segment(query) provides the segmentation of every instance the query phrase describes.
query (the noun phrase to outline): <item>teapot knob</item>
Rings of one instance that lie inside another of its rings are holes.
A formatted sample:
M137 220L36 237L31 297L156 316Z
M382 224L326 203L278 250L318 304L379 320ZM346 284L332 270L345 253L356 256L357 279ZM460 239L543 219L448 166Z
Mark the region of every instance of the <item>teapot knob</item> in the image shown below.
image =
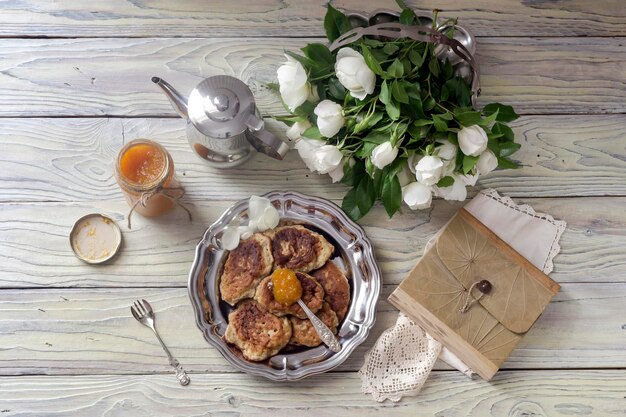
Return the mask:
M221 112L225 111L229 106L229 100L227 96L223 94L218 94L220 95L216 95L213 99L213 103L217 109Z

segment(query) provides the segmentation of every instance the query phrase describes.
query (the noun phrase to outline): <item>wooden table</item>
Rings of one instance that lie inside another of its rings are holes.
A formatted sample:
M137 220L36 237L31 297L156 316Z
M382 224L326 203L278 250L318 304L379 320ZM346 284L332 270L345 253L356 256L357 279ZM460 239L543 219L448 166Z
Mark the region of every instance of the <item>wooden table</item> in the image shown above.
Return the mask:
M304 0L220 1L20 1L0 2L0 359L0 416L171 416L175 415L370 416L428 415L447 416L625 416L626 412L626 11L621 0L573 0L568 2L497 0L440 0L410 1L423 12L437 6L445 17L457 17L477 35L483 87L480 105L494 100L513 105L522 116L513 127L522 146L516 157L524 164L520 170L496 172L482 178L478 187L490 187L569 222L552 276L563 288L491 383L470 379L439 363L421 394L398 403L378 403L361 394L357 372L375 339L396 320L397 312L385 299L420 256L429 237L462 205L437 200L429 211L406 211L389 221L380 206L361 221L373 242L385 278L376 324L369 339L337 371L295 383L276 383L237 372L204 340L194 323L186 285L194 247L205 229L235 200L274 190L296 190L339 201L347 188L309 172L294 152L280 164L260 155L238 170L222 171L206 166L192 154L185 140L184 124L149 78L159 75L185 92L206 76L224 74L236 75L251 85L266 116L280 113L278 101L260 83L273 80L284 49L295 49L322 35L323 3ZM155 221L136 217L131 231L124 224L128 208L113 178L114 157L125 142L138 137L155 138L170 150L194 216L191 225L179 210ZM124 244L120 255L107 266L87 266L73 256L68 243L69 228L78 217L94 210L110 214L123 226ZM153 334L130 317L129 304L139 296L152 302L163 338L193 377L190 387L179 387ZM376 1L340 0L336 7L372 10L384 4ZM277 123L269 123L277 132L284 129Z

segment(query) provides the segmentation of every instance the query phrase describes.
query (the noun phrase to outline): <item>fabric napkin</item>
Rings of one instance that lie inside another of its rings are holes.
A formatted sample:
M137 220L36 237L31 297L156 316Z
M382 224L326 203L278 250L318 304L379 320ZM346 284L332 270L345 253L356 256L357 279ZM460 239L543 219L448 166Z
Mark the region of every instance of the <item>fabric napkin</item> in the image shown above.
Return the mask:
M362 391L367 394L371 394L376 401L381 402L385 400L398 401L404 396L418 394L425 382L438 358L470 377L474 375L471 369L401 312L394 327L386 330L379 338L372 349L365 355L365 362L359 372L362 382ZM553 270L553 259L560 251L559 241L566 227L566 223L547 214L537 213L529 205L517 205L508 197L500 196L493 188L482 191L464 207L468 211L514 249L546 274ZM425 251L434 243L439 234L438 232L426 245Z

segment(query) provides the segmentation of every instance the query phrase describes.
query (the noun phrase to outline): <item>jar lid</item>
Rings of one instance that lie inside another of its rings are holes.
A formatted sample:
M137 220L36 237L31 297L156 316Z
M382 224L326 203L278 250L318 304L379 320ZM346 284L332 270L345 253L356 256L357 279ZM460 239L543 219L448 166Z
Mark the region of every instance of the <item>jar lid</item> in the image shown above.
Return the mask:
M70 234L70 245L75 255L84 262L92 264L97 264L105 262L114 257L120 248L122 239L121 231L118 225L111 217L98 213L90 213L78 219L74 224Z
M245 83L235 77L222 75L207 78L197 85L189 95L188 106L189 119L197 129L207 136L215 138L225 138L240 134L247 129L246 120L255 112L254 99L251 91Z

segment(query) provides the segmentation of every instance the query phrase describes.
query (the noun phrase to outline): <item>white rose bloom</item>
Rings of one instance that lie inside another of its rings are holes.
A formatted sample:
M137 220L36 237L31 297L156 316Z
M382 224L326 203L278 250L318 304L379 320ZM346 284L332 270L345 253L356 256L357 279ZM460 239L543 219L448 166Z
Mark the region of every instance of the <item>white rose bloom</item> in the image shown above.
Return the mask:
M407 161L408 163L409 168L412 173L415 174L415 168L417 164L422 157L422 155L414 154L412 155L410 155Z
M373 150L371 156L371 160L374 166L381 169L393 162L397 156L398 152L398 148L394 148L391 143L388 141L376 146Z
M318 173L323 174L327 174L334 170L338 167L342 166L343 159L343 155L337 147L333 145L324 145L314 151L313 162Z
M329 172L328 173L331 178L333 183L340 182L344 175L344 163L339 164L336 168Z
M314 110L314 113L318 116L317 125L322 136L329 138L335 136L344 125L344 118L342 112L342 107L338 104L330 100L323 100L318 104Z
M474 156L479 156L487 147L488 138L486 132L479 125L474 125L469 127L465 127L458 132L458 140L460 148L465 155Z
M443 172L443 161L439 157L433 156L425 156L416 164L415 169L416 179L422 184L428 186L434 185L441 179Z
M486 174L496 169L498 165L498 161L496 156L491 150L487 149L480 155L476 165L476 172L479 174Z
M426 208L430 207L432 200L432 192L430 188L418 182L413 182L402 188L402 195L404 203L408 206L413 210Z
M303 132L307 129L311 127L311 123L307 120L302 122L296 122L286 130L286 135L290 140L295 141L301 137Z
M315 156L315 152L321 147L325 145L325 141L321 140L306 138L302 138L296 142L295 147L299 154L301 158L305 163L307 167L310 171L316 171Z
M449 161L455 159L457 151L457 146L446 140L439 141L440 146L438 146L435 150L436 153L441 159Z
M408 163L404 164L402 168L397 174L398 179L401 186L402 187L403 187L415 181L415 178L414 173L411 172L410 168Z
M366 96L374 91L376 79L375 75L372 70L368 67L362 55L353 49L345 47L338 50L335 67L335 71L338 79L343 86L350 91L351 95L359 100L363 100Z
M467 195L466 185L464 181L461 177L457 175L453 175L454 181L453 185L446 187L435 187L435 191L438 196L443 198L446 200L463 201L466 199Z
M277 76L280 88L279 88L281 96L285 104L286 104L292 112L309 98L310 90L310 85L308 81L306 73L302 65L297 61L288 56L286 61L277 69Z

